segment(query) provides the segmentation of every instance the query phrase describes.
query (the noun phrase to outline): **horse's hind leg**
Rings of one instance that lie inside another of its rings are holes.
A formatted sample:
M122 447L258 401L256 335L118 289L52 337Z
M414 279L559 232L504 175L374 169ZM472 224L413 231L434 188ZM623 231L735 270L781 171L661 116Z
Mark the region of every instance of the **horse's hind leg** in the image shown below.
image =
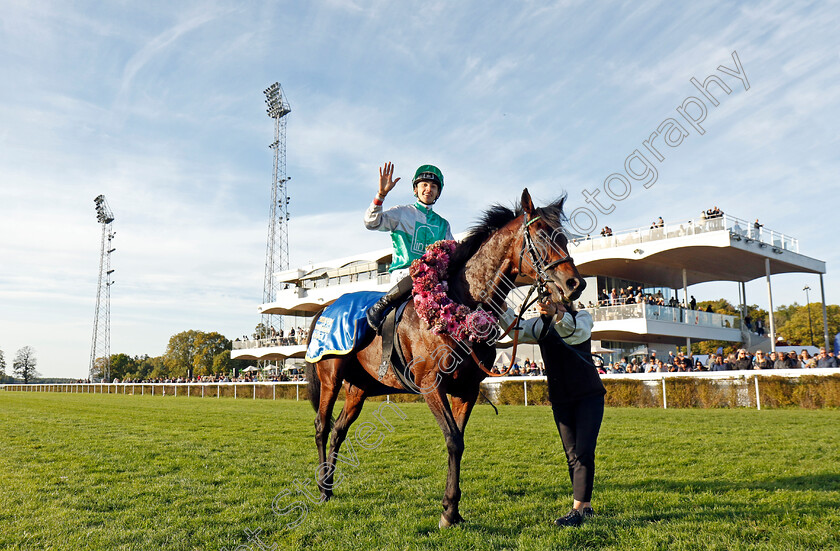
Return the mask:
M347 435L349 428L361 413L366 395L364 389L348 384L346 388L346 401L341 413L336 421L331 434L329 452L327 456L327 465L321 464L319 468L319 485L323 494L332 495L334 484L334 477L339 450ZM352 449L352 443L348 443L351 447L349 455L351 464L355 459L356 451Z
M329 461L326 452L327 438L331 429L333 409L342 384L341 363L339 359L332 358L318 362L317 367L317 376L320 381L320 394L315 423L315 438L319 456L319 465L324 465ZM321 486L321 501L327 501L332 495L331 489L327 490Z
M464 521L459 512L459 503L461 495L460 484L460 464L464 449L463 433L455 420L445 393L439 387L425 395L425 399L444 434L449 457L447 482L442 503L444 510L439 522L439 527L445 528Z
M456 424L463 436L465 428L478 397L479 388L477 385L474 390L470 389L462 396L451 395L451 407Z

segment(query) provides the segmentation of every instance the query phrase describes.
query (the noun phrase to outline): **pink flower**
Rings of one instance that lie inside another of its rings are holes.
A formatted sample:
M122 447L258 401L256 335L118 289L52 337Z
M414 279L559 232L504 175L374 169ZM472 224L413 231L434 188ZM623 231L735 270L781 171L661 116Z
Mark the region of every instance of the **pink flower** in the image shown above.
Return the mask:
M472 311L465 305L455 303L447 296L448 284L446 278L450 257L456 249L456 242L443 240L429 246L423 256L412 263L410 270L413 281L414 304L418 315L426 322L433 333L440 335L448 334L459 340L468 339L475 341L485 340L490 333L489 329L497 322L493 315L482 310Z

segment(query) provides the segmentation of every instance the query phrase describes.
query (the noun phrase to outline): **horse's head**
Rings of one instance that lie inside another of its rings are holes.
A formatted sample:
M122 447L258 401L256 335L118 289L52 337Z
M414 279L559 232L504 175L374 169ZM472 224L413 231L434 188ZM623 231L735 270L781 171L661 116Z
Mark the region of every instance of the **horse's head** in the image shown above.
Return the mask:
M527 188L523 190L521 201L522 214L521 219L521 234L517 240L520 246L516 252L518 256L517 263L519 274L537 282L549 293L553 302L576 300L580 296L586 285L568 252L568 240L563 230L562 223L564 218L563 209L564 197L546 207L535 208Z

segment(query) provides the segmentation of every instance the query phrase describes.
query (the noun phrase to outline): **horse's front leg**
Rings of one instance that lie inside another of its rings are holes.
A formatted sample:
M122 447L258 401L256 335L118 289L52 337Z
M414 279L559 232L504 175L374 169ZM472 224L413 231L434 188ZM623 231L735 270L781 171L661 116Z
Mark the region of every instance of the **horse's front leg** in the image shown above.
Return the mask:
M439 522L439 528L445 528L464 521L459 512L459 503L461 495L460 484L460 464L464 449L463 435L455 420L445 393L439 387L425 395L425 399L443 432L448 450L448 471L447 482L442 502L444 510Z

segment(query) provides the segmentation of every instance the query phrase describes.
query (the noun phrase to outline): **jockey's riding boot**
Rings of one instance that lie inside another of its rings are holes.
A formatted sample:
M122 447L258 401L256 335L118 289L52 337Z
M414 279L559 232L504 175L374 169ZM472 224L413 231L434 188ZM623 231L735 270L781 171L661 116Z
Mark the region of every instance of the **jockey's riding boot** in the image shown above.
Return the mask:
M413 282L411 276L406 276L401 280L373 305L366 313L367 321L371 328L379 332L379 329L387 313L395 306L399 305L411 292Z

